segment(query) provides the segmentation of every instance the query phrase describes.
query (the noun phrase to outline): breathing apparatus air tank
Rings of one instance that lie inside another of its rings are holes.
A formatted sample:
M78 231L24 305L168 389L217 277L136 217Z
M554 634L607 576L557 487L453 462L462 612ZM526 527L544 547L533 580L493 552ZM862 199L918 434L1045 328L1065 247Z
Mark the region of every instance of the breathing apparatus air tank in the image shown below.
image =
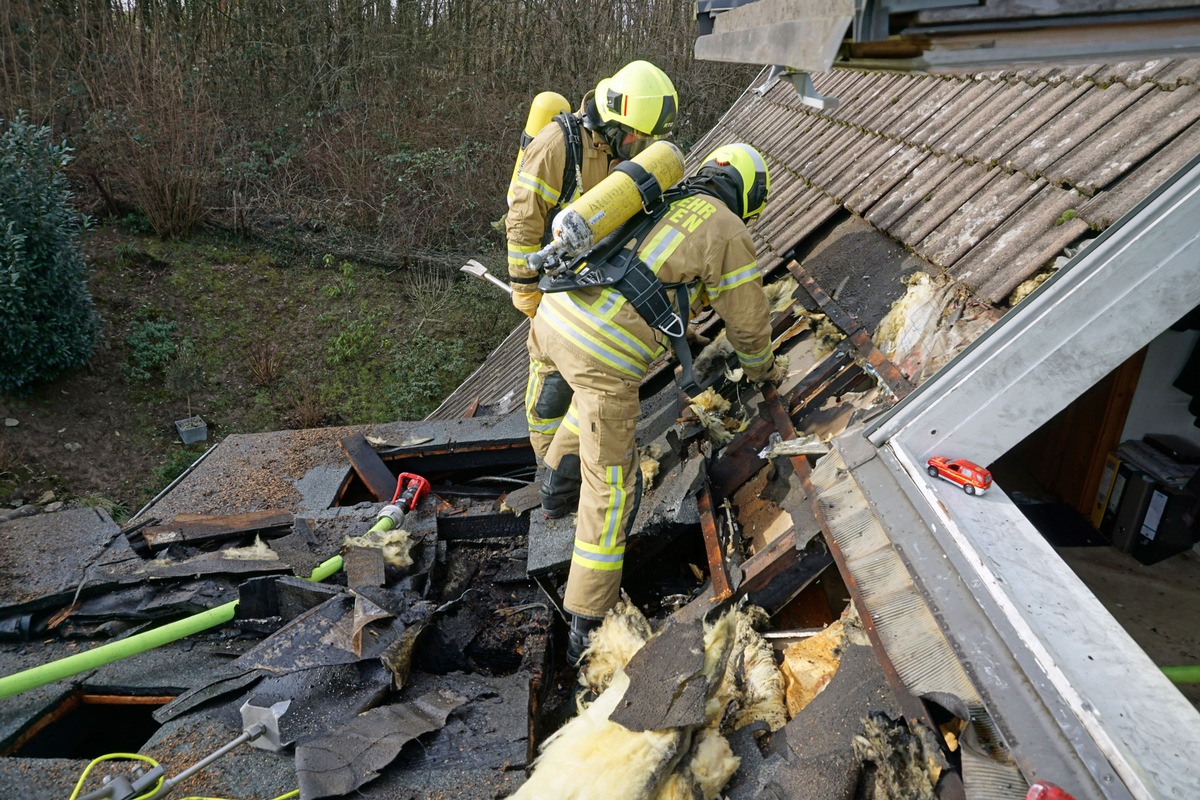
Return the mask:
M568 113L572 110L567 99L557 92L545 91L535 96L531 104L526 123L520 138L520 144L510 181L506 202L511 206L513 199L513 191L525 150L534 137L560 113Z
M527 262L531 268L549 274L563 270L570 258L583 253L641 211L655 204L665 191L682 179L684 172L684 157L677 145L660 139L628 161L622 162L603 180L560 212L552 223L552 241L541 250L528 256Z

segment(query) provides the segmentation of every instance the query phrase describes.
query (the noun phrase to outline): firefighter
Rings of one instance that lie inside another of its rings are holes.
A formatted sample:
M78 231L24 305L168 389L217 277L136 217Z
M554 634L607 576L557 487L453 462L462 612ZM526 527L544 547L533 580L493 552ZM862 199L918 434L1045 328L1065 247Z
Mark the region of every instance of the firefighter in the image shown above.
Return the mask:
M549 241L548 228L556 211L603 180L617 161L631 158L654 140L669 135L675 123L678 96L670 79L661 69L646 61L634 61L598 83L595 91L585 96L579 112L555 116L555 124L546 125L528 144L510 190L509 210L505 221L508 249L508 264L514 307L533 318L542 295L537 288L537 273L526 266L525 259Z
M573 394L560 425L536 431L531 418L531 443L547 466L540 488L543 508L548 517L560 517L577 509L575 541L563 604L571 615L567 658L577 665L592 630L618 599L626 539L640 500L641 476L635 438L639 409L638 388L651 362L664 351L663 337L613 287L589 287L546 294L532 323L529 342L532 364L525 403L535 409L548 391L556 391L548 375L561 376ZM769 187L767 167L760 154L747 144L732 144L715 149L649 232L629 245L663 285L708 301L725 323L727 335L750 381L779 380L771 345L769 311L751 237L745 224L762 213Z

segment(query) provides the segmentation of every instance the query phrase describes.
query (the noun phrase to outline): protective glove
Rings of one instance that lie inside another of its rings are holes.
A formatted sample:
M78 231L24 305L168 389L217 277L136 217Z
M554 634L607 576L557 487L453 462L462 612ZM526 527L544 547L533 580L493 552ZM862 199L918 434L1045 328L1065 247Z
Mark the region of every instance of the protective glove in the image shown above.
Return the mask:
M515 308L530 318L534 318L538 306L542 297L542 291L535 289L528 291L519 291L514 289L512 296L512 302Z

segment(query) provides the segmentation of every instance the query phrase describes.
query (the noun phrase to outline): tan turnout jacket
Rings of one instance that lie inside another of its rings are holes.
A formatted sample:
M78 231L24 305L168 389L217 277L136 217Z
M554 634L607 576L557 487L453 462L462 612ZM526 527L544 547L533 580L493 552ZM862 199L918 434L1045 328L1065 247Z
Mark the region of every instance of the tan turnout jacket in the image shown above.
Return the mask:
M527 146L512 189L512 198L506 220L506 228L509 274L513 281L514 291L532 291L536 289L536 273L525 265L526 256L541 249L547 223L557 211L604 179L615 161L608 146L600 137L580 125L583 158L573 197L561 198L564 170L567 160L566 139L559 124L551 120ZM574 116L581 120L583 113L582 108ZM591 94L584 101L585 106Z
M663 218L640 243L639 256L664 284L688 283L694 300L705 295L726 325L726 334L750 380L758 380L766 374L772 363L769 311L751 237L742 220L720 201L704 194L676 200ZM640 381L652 361L663 352L666 337L652 328L618 292L607 287L546 294L539 310L564 338L610 369Z

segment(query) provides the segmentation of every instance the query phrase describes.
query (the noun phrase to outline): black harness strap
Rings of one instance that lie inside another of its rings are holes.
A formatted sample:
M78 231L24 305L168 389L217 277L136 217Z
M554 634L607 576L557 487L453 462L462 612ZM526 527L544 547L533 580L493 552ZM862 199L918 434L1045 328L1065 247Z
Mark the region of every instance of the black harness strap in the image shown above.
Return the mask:
M657 199L661 193L658 179L639 164L630 160L626 160L619 163L613 170L625 174L632 179L642 200L643 208L649 208Z
M685 195L681 192L670 192L649 212L637 215L576 260L569 269L556 276L544 276L539 282L539 289L545 293L568 291L585 288L607 286L620 293L649 325L663 334L672 345L681 368L681 389L693 396L701 390L693 376L691 352L685 337L690 302L686 284L665 285L636 253L641 242L663 215L674 200ZM668 288L676 289L676 307L672 305L667 293Z
M552 225L556 210L571 202L575 191L582 183L581 167L583 160L583 146L580 121L574 114L563 112L553 118L563 132L566 148L566 157L559 202L547 216L545 228L542 240L543 245L548 244L553 238Z

